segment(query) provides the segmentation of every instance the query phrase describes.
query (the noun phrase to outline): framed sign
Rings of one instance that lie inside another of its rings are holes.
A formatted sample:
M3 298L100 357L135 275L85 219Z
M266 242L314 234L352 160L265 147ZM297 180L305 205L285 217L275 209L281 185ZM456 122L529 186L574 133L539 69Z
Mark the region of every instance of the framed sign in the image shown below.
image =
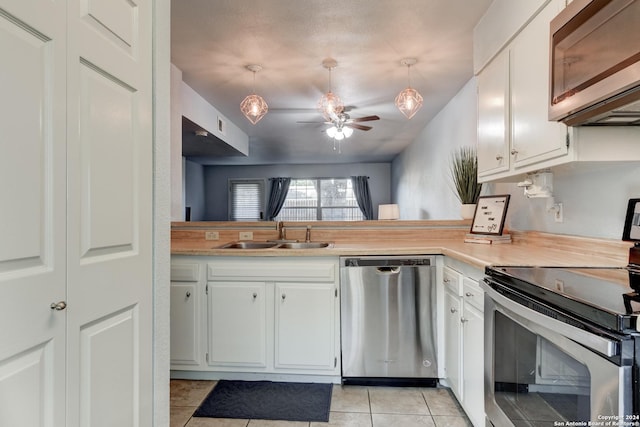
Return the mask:
M636 198L634 199L630 199L628 204L622 238L623 241L627 241L640 242L640 199Z
M480 196L477 203L471 227L470 233L474 234L497 235L501 235L503 230L508 205L510 199L510 195L496 195L492 196Z

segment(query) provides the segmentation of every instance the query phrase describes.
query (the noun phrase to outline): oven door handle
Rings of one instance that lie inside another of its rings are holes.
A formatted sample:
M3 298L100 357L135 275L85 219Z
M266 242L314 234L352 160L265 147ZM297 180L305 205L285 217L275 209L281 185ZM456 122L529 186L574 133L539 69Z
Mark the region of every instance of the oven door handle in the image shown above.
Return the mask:
M590 333L565 323L561 322L539 313L513 301L501 294L485 283L481 283L481 287L485 290L487 296L496 302L496 304L507 309L516 316L520 316L549 330L560 334L573 341L586 347L594 350L608 357L616 356L619 352L619 347L617 342Z

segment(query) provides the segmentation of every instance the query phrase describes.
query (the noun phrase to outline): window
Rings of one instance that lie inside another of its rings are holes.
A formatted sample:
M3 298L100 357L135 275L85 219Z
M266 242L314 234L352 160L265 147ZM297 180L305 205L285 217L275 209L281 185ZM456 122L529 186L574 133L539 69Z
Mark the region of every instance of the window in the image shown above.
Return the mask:
M279 221L313 221L317 220L336 221L350 221L364 220L364 216L358 206L352 187L351 179L345 178L316 178L312 179L292 179L286 199L282 209L275 219Z
M265 185L264 180L260 179L256 180L229 180L229 220L234 221L255 221L262 220L264 216L264 189Z

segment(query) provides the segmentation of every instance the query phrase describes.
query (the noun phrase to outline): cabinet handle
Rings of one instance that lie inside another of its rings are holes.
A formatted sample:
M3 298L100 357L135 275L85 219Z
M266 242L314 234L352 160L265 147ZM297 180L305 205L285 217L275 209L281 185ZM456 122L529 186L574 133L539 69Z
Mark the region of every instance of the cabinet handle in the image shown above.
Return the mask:
M443 281L445 283L449 283L450 281L450 279L446 278L444 278Z
M66 302L65 301L61 301L57 303L54 302L50 304L50 308L53 310L59 311L64 310L67 306Z
M515 149L512 149L510 153L513 155L517 155L518 153L519 152Z
M469 292L465 292L467 293L465 295L468 297L472 297L474 296L473 293Z
M450 310L451 313L456 313L457 311L457 309L453 307L451 307Z
M190 298L191 294L190 290L189 292L188 290L186 293L186 298Z
M498 161L500 161L504 158L503 157L502 155L498 155L494 158Z
M255 291L252 295L253 299L255 300L257 298L257 294Z
M281 296L283 302L286 298L286 294L283 293Z
M465 323L468 322L468 319L462 318L460 319L461 323Z

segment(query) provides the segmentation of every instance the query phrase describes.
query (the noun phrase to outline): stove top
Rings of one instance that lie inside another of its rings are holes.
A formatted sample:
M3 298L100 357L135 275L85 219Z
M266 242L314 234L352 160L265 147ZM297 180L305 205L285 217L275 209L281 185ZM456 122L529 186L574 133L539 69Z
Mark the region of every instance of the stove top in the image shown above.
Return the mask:
M505 286L525 294L537 300L567 312L582 319L613 331L622 332L637 331L640 326L636 319L640 316L640 297L630 286L630 272L628 268L555 267L497 267L487 267L486 274Z

